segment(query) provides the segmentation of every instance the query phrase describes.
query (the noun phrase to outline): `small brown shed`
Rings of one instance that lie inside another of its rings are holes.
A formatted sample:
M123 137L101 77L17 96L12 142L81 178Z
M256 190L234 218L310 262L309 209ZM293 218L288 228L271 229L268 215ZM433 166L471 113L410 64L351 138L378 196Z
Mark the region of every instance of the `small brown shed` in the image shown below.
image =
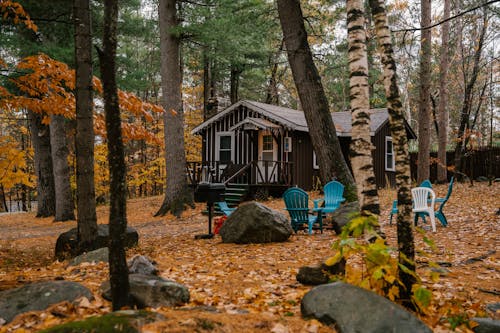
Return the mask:
M192 130L193 134L202 135L202 152L201 161L188 163L189 176L193 184L203 180L231 183L245 183L252 187L283 188L296 185L308 191L318 185L318 168L303 111L247 100L242 100L221 111ZM394 153L390 133L387 109L370 109L372 142L375 147L373 154L376 182L379 187L393 186L395 181ZM332 116L344 155L348 157L351 134L351 112L334 112ZM408 139L416 139L416 135L405 121Z

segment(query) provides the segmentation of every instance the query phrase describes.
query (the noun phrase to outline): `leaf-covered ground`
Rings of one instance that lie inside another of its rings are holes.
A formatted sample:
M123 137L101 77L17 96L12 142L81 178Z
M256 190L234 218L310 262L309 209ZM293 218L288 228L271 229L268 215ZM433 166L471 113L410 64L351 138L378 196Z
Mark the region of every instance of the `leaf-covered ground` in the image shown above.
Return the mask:
M300 266L313 265L332 255L330 247L336 236L331 230L310 236L302 233L292 236L288 242L262 245L244 245L222 244L219 236L209 240L194 240L195 234L207 233L207 217L201 214L203 205L199 204L195 209L186 211L180 220L173 217L153 217L153 213L159 207L162 197L130 200L128 204L128 223L140 232L140 246L128 251L128 257L138 254L147 255L158 263L161 276L178 281L189 287L192 301L179 309L159 308L153 310L166 316L165 321L145 326L144 332L318 332L336 332L314 320L303 320L300 315L300 299L311 288L297 283L295 276ZM424 278L425 285L433 291L434 301L429 314L421 317L435 332L447 332L458 325L458 331L467 331L466 324L459 325L467 318L486 315L485 304L500 302L499 240L499 214L500 184L476 183L473 188L466 184L456 184L452 196L445 209L450 225L446 229L438 225L437 233L426 232L435 242L436 248L433 252L421 241L421 235L417 235L417 249L431 254L418 256L418 270ZM53 223L51 218L36 219L32 213L0 215L0 290L17 287L29 282L59 279L81 282L93 291L96 299L92 301L82 300L79 305L59 304L45 311L23 314L7 325L0 326L0 332L34 332L52 325L110 312L110 303L100 297L99 286L108 276L107 264L101 263L68 267L67 262L55 262L53 256L56 238L62 232L76 226L76 222ZM381 223L391 245L396 245L396 226L388 224L388 215L395 192L387 189L380 192L383 211ZM444 267L450 272L436 281L426 278L430 261L450 263L452 267ZM107 223L107 207L98 207L98 223ZM284 207L282 200L274 199L263 203L272 208L280 210ZM439 184L435 189L438 196L444 196L448 186Z

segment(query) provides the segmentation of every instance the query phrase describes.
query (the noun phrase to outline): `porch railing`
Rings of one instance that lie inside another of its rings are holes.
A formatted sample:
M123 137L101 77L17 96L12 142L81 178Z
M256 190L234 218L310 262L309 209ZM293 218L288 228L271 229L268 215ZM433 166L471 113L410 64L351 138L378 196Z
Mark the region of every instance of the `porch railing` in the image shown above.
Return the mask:
M203 181L210 182L255 184L284 185L291 186L293 183L293 162L255 160L245 164L237 164L217 161L193 162L187 162L187 166L186 171L189 184L194 186Z

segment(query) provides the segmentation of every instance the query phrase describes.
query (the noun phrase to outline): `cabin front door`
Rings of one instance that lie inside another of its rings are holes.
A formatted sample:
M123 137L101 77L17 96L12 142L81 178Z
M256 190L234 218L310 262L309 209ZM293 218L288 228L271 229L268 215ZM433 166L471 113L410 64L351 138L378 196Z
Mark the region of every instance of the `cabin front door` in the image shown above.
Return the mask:
M275 166L277 159L277 144L274 139L272 134L268 131L259 131L258 157L259 161L258 164L260 173L258 173L257 178L260 183L275 182L277 181L277 174Z

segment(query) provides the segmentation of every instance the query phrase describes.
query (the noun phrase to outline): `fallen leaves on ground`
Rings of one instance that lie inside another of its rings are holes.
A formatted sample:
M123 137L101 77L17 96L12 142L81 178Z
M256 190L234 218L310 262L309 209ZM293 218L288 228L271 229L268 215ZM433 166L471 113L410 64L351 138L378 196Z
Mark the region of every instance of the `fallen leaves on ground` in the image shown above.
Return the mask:
M204 207L200 204L184 213L179 220L171 216L153 218L153 214L160 205L162 197L134 199L128 202L128 224L139 231L141 245L128 251L128 257L138 254L147 255L157 262L161 276L184 284L190 289L191 301L185 307L152 309L167 318L163 321L146 325L143 332L190 332L194 331L229 332L284 332L319 333L336 331L314 320L306 320L300 317L300 300L311 287L301 285L295 278L298 268L305 265L313 266L332 255L331 245L337 236L330 230L310 236L304 233L293 234L289 241L281 243L239 245L222 243L220 238L195 240L194 235L206 233L208 228L207 217L201 214ZM452 195L444 210L450 224L446 229L439 225L436 234L426 230L425 235L433 240L436 246L433 251L416 233L416 248L424 251L417 256L418 271L424 278L425 286L433 291L434 301L429 314L420 318L436 331L449 332L454 325L463 331L467 331L461 320L475 316L485 315L485 304L499 302L498 289L500 279L498 245L499 216L497 215L500 184L476 183L474 187L464 184L455 184ZM82 299L76 306L69 303L57 304L46 310L23 314L7 325L0 326L0 332L32 332L61 323L110 312L112 306L100 296L99 285L109 277L106 263L86 263L71 267L65 262L54 261L53 256L56 238L59 234L76 226L76 222L53 223L51 218L38 219L31 213L0 216L0 290L16 287L30 282L61 279L82 283L94 293L95 300ZM396 227L387 223L392 200L396 197L395 190L380 190L380 199L383 212L380 221L389 243L396 246ZM263 204L283 212L284 205L281 199L271 199ZM431 274L432 262L441 264L444 273L436 281L436 274ZM107 207L101 206L98 210L98 223L107 223ZM437 196L444 196L448 185L436 185Z

